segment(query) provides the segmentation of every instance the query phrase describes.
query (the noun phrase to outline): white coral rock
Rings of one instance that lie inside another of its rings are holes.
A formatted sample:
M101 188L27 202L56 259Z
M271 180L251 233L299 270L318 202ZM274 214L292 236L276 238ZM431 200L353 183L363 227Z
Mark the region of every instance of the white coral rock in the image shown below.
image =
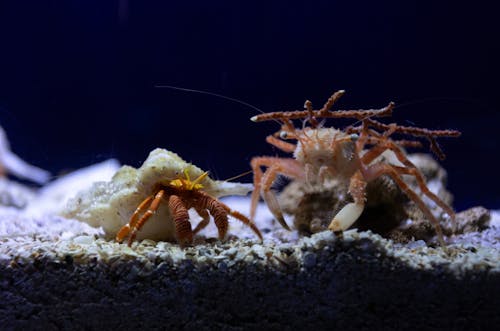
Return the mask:
M29 164L23 160L15 154L10 150L10 145L4 130L0 126L0 167L4 168L7 172L20 178L29 180L35 182L39 184L44 184L50 180L50 174L49 172Z

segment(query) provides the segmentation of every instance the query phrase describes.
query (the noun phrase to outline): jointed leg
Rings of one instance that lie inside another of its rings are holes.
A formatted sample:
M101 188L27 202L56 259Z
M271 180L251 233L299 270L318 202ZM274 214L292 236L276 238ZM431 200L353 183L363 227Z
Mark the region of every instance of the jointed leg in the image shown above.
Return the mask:
M149 218L156 212L163 197L165 191L161 190L154 196L154 200L151 196L145 199L139 206L131 217L131 221L120 230L117 235L117 240L120 241L131 231L128 241L128 246L132 246L131 245L135 238L137 233L142 227ZM145 209L147 203L152 200L147 210L141 217L137 222L138 213Z
M304 179L303 170L296 160L290 159L285 159L277 157L256 157L251 160L251 165L254 175L254 190L252 193L251 198L250 219L254 220L257 205L260 195L263 197L272 213L285 228L288 228L285 222L278 204L274 195L270 190L271 186L279 173L295 179ZM271 167L263 174L261 167Z
M411 200L415 202L419 208L424 214L429 221L434 225L439 240L442 246L445 246L442 231L438 221L429 209L415 191L410 188L404 181L398 171L402 168L400 167L397 168L391 165L387 164L380 164L380 163L372 166L367 169L365 175L368 181L372 180L379 177L383 175L389 175L395 182Z
M270 189L276 178L279 172L280 168L277 164L273 164L264 174L262 180L262 184L261 195L269 209L273 215L277 220L285 229L291 231L285 220L277 199L273 191Z
M261 169L261 165L264 159L263 157L256 157L251 160L251 166L253 171L253 175L254 189L251 195L250 218L250 219L254 220L257 206L260 196L261 185L262 177L263 173Z
M398 167L394 167L401 173L406 174L414 176L421 191L426 195L447 213L450 217L453 223L455 223L455 213L452 208L437 196L437 195L430 191L426 184L425 179L422 174L411 161L409 161L401 150L397 147L391 147L399 161L403 163L407 168Z
M143 226L150 217L154 215L159 207L159 206L164 195L164 191L160 190L155 196L148 209L142 216L138 221L136 225L132 230L131 234L128 241L128 244L130 247L135 238L137 233Z
M397 158L405 167L392 166L401 174L404 174L414 176L421 191L424 194L433 201L449 215L453 223L455 223L455 213L451 207L438 197L438 196L428 189L424 176L422 174L411 161L408 160L406 156L400 148L393 142L386 140L383 146L375 147L369 152L364 155L362 160L365 162L373 160L376 156L373 152L370 159L364 159L371 151L377 152L377 150L380 155L383 151L389 149L394 152L394 153Z
M201 220L193 231L193 234L196 234L203 229L208 225L210 220L210 216L208 212L205 208L200 208L195 206L195 210L197 211L198 215L202 217L202 222Z
M252 221L242 214L240 212L233 210L230 209L229 212L230 215L239 220L251 228L257 235L260 239L261 240L263 240L263 237L260 231L257 227ZM220 202L219 202L219 203L223 204Z
M289 153L293 153L296 149L296 145L279 139L271 135L266 137L266 142L280 149L285 152Z
M263 239L262 235L256 226L252 221L242 214L229 208L228 206L216 199L211 197L206 194L200 192L200 196L198 199L200 206L196 209L200 208L204 210L208 209L213 217L219 232L219 238L222 239L224 238L227 232L228 226L228 215L230 215L242 222L251 228L257 235L262 241ZM202 221L200 224L204 222ZM199 224L197 228L200 226Z
M214 222L218 230L219 234L219 239L224 239L226 235L228 228L228 216L229 208L215 199L205 194L202 194L199 199L200 208L208 209L210 213L214 218Z
M455 222L455 213L452 208L431 191L428 188L424 177L422 174L411 161L409 161L399 146L398 146L393 142L389 140L385 140L382 145L376 146L366 153L362 158L362 162L365 164L369 164L374 159L388 149L392 151L398 159L405 167L392 166L401 174L404 174L414 176L421 191L424 194L433 201L448 214L453 222Z
M129 234L131 229L135 227L137 222L139 218L139 214L143 212L146 208L146 206L150 204L154 197L154 195L151 195L144 199L136 209L130 219L130 221L119 230L115 238L116 241L120 242Z
M421 191L424 194L433 201L440 207L449 215L452 222L455 222L455 213L451 207L442 200L427 187L424 177L418 169L414 168L409 168L393 166L401 174L410 175L414 176Z
M168 200L168 204L174 221L177 240L181 246L192 243L193 238L193 234L189 220L189 216L188 211L182 200L176 195L171 195Z

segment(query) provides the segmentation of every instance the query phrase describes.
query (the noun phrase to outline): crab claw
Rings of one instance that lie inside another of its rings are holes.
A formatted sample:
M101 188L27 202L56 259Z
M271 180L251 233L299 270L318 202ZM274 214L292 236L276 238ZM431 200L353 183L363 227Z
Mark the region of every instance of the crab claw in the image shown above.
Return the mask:
M280 224L284 228L289 231L291 231L290 227L286 223L282 212L276 197L272 191L271 190L265 191L265 189L262 193L262 196L272 214Z
M328 227L329 230L336 232L345 230L349 228L360 216L364 209L364 204L358 203L349 203L342 208L335 216Z

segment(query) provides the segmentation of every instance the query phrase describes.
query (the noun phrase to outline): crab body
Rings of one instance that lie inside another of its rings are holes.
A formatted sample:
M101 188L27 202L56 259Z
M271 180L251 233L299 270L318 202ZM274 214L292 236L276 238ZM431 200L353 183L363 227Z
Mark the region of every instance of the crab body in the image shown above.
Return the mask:
M311 102L306 100L304 111L277 112L258 115L251 119L256 122L274 120L283 124L279 132L266 138L267 142L285 152L292 153L294 158L272 157L256 157L252 159L251 164L254 174L254 183L255 189L252 195L251 218L255 217L255 212L259 196L262 197L277 220L288 229L279 204L271 188L277 176L282 175L310 186L335 183L341 189L346 188L352 200L341 208L335 215L328 226L329 230L340 231L349 228L359 217L365 208L366 198L366 188L368 183L384 176L389 177L418 207L429 221L433 223L441 243L443 243L442 233L437 219L423 201L422 196L426 196L447 213L453 222L455 214L451 207L442 200L427 187L424 176L407 157L403 147L420 147L421 143L414 138L423 138L429 140L432 151L441 158L445 158L436 141L436 137L459 137L460 132L453 130L430 130L422 128L400 126L395 123L385 124L371 118L391 116L394 106L393 102L381 109L369 110L347 110L331 111L332 106L345 92L340 90L332 95L321 109L313 110ZM342 130L324 126L325 120L331 118L349 118L358 120L359 126L350 126ZM413 177L417 183L420 195L404 181L403 176ZM406 135L412 139L398 140L391 139L394 134ZM298 119L302 120L302 128L297 128L293 122ZM386 154L390 154L394 162L387 162ZM289 140L297 142L292 144Z
M358 160L355 156L355 141L356 137L354 137L334 128L320 128L318 129L307 128L300 130L296 130L296 139L304 143L297 145L293 153L294 159L303 166L305 175L309 182L315 183L317 182L321 183L326 179L332 179L344 182L353 175L359 166Z

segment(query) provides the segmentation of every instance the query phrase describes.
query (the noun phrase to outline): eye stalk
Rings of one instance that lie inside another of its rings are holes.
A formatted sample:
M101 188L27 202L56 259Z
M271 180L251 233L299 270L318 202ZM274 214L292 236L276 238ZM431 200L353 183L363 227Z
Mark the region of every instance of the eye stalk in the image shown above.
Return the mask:
M289 138L288 137L288 133L285 131L281 131L279 134L280 138L285 139Z

